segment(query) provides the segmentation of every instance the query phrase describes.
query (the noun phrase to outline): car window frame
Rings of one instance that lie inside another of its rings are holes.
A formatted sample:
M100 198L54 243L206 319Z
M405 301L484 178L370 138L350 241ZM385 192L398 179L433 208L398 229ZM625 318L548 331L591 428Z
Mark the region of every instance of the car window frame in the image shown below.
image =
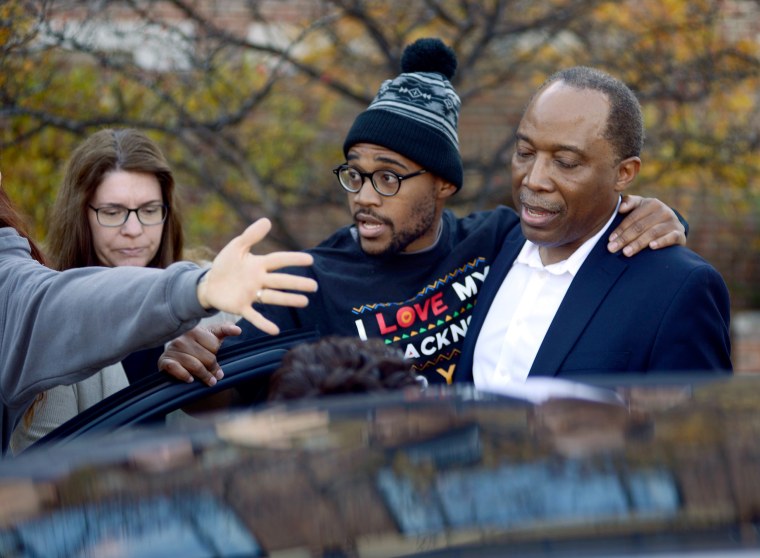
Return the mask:
M279 366L285 353L292 347L300 343L314 341L320 337L318 331L310 329L296 329L282 332L276 336L256 339L250 342L244 341L222 346L218 355L218 361L225 373L225 377L214 386L208 386L199 381L185 383L161 372L152 374L106 398L66 422L32 444L30 449L53 443L60 444L91 432L103 430L116 430L130 426L151 424L163 420L169 413L229 389L248 384L247 391L257 391L250 399L254 402L265 403L269 379Z

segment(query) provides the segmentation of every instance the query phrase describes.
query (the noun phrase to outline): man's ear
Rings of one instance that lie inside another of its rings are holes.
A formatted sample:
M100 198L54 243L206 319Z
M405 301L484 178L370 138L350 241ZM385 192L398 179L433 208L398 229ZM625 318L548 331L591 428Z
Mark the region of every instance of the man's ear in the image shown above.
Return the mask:
M630 157L623 160L617 165L617 177L615 187L615 191L620 193L627 189L639 173L641 162L640 157Z
M450 197L456 193L457 189L455 185L442 179L438 179L437 190L437 198L441 200L446 199Z

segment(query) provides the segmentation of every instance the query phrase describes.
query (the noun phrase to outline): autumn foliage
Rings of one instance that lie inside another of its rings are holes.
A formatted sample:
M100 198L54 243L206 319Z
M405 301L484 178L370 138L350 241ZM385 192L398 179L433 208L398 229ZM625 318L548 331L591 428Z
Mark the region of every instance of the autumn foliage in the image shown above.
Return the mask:
M600 67L627 81L636 91L644 107L647 129L644 162L635 193L657 196L681 211L693 226L688 244L715 264L728 280L736 307L760 306L760 144L760 3L756 0L634 0L619 2L591 0L429 0L414 2L367 0L291 0L248 2L233 0L110 1L12 0L0 4L0 169L11 197L27 212L39 239L44 240L48 213L67 155L84 136L101 127L140 127L159 142L173 166L182 189L188 243L217 248L246 223L264 214L273 219L277 244L305 248L347 221L343 195L329 169L342 161L342 139L353 117L369 103L383 79L397 75L402 48L421 36L439 36L456 49L460 64L455 83L463 102L460 135L467 181L451 206L460 213L508 203L509 161L515 126L531 91L557 68L580 64Z

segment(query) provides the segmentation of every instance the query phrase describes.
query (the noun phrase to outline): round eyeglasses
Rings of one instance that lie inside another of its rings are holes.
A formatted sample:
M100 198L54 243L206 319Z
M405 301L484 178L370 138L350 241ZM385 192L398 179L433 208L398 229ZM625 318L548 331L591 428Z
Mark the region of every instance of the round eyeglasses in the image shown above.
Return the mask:
M168 207L163 204L149 204L136 208L129 208L117 205L110 205L97 208L89 204L89 208L95 211L97 220L101 226L110 227L118 227L124 225L128 220L130 213L134 212L139 222L145 226L153 226L161 224L165 221L168 213Z
M342 164L333 169L343 189L352 193L357 193L362 187L366 178L369 178L374 190L379 194L383 196L390 197L397 194L401 186L402 181L428 172L423 169L404 175L400 175L390 170L377 170L373 172L362 172L355 168L346 164Z

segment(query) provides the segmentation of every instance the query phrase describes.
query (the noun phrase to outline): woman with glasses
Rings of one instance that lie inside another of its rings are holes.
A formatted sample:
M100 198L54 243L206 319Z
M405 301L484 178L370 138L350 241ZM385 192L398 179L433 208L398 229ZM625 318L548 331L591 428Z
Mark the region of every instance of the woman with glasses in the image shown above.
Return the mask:
M59 271L88 266L131 266L164 268L182 259L183 235L175 194L174 178L166 159L156 144L141 132L133 129L104 129L93 134L77 147L68 161L64 178L52 211L46 254L52 267ZM107 367L88 379L70 386L60 386L39 395L34 405L29 409L12 437L11 448L16 454L67 420L138 379L157 370L156 363L164 348L160 346L133 353L121 362Z
M182 258L183 234L175 197L174 178L165 158L156 144L139 131L131 129L114 130L106 129L92 135L76 149L69 160L62 186L53 209L46 252L53 266L60 270L93 265L109 266L132 265L163 268Z

